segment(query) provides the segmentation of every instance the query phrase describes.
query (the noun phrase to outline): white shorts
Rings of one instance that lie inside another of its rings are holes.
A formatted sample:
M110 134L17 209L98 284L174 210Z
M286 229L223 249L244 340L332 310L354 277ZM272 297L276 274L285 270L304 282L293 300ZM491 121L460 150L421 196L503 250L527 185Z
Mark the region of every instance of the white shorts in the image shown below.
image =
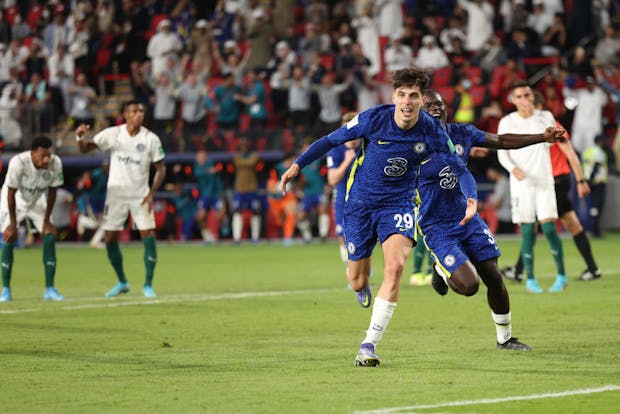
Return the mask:
M133 227L139 230L148 230L155 229L156 225L154 213L153 209L149 212L147 208L147 204L142 204L143 199L133 200L112 200L106 199L102 224L103 229L109 231L119 231L123 230L129 213L131 213L133 223Z
M25 205L19 202L16 197L16 215L17 225L26 218L30 219L39 233L42 233L43 224L44 220L46 207L47 205L45 197L40 197L34 205L30 206ZM10 217L8 207L8 200L3 196L0 202L0 228L4 231L10 223ZM50 221L53 225L52 217L50 215Z
M555 188L553 181L532 184L528 179L520 181L511 176L510 183L511 197L512 219L512 223L532 223L549 219L558 219Z

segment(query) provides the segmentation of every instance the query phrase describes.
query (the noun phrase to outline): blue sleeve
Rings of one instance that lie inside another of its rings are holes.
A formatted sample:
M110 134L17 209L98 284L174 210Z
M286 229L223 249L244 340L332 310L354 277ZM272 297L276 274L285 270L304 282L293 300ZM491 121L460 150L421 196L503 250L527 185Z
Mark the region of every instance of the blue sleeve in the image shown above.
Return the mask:
M466 133L471 137L472 146L479 146L483 144L485 142L486 138L486 133L483 131L470 124L466 124L465 129L466 129Z
M329 134L312 143L305 152L298 157L295 161L302 169L309 164L323 156L331 149L348 141L364 137L365 123L366 116L362 113L354 118L346 124L335 130Z
M435 132L439 134L440 139L436 141L440 144L435 148L439 153L444 162L448 165L454 174L459 178L459 182L462 194L467 198L478 199L476 182L463 160L455 153L453 143L443 128L439 127Z

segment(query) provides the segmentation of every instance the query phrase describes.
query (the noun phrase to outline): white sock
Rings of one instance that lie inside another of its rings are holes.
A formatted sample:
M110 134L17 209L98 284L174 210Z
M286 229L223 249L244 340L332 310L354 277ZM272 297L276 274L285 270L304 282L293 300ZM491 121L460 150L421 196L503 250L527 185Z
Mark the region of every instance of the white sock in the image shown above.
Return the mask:
M345 246L341 244L339 247L340 249L340 256L342 261L346 266L348 259L348 254L347 250Z
M215 238L209 228L204 228L201 230L201 234L203 241L210 242L216 241L215 240Z
M236 242L240 241L243 227L243 218L241 214L239 213L234 213L232 219L232 230L233 240Z
M258 241L260 237L261 221L261 217L258 215L253 215L251 218L251 237L252 241Z
M103 226L99 226L93 236L90 242L91 243L99 243L103 242L103 239L105 231L102 227Z
M496 328L497 340L498 343L502 344L508 341L512 336L511 315L511 311L506 314L496 314L492 312L492 318L495 323Z
M312 237L310 226L310 222L307 220L302 220L297 223L297 226L301 233L302 237L304 241L311 241Z
M329 232L330 220L328 215L326 214L320 214L318 219L319 235L322 238L326 238Z
M391 319L397 304L396 302L390 302L377 297L374 302L370 324L363 343L372 343L375 347L382 338L385 331Z

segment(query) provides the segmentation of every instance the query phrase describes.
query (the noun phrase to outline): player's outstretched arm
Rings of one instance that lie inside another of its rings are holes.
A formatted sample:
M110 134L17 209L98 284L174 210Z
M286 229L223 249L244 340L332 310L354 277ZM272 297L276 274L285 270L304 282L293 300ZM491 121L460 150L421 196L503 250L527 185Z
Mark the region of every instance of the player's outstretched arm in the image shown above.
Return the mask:
M97 145L93 142L85 142L85 135L90 128L90 126L86 124L81 124L76 129L75 134L76 132L76 140L80 153L87 153L97 148Z
M300 170L300 166L296 163L293 163L282 175L280 183L280 189L283 195L284 194L286 193L287 183L289 182L299 175Z
M481 145L488 148L501 149L516 149L535 144L544 142L551 143L565 141L564 135L566 132L562 127L548 127L543 134L516 134L510 133L498 135L487 132L485 132L485 140Z

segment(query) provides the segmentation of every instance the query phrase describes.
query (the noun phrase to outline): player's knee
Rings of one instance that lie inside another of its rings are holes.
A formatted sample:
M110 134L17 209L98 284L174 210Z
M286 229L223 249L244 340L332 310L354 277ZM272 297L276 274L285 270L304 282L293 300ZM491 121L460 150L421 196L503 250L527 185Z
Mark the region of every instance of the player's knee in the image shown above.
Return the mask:
M478 291L480 283L480 280L476 272L468 266L465 266L458 269L452 275L450 279L453 285L453 290L462 295L467 296L471 296L475 295Z
M385 265L384 269L385 275L392 275L396 277L398 277L403 274L402 273L404 269L404 265L403 261L399 260L391 259L385 261Z

